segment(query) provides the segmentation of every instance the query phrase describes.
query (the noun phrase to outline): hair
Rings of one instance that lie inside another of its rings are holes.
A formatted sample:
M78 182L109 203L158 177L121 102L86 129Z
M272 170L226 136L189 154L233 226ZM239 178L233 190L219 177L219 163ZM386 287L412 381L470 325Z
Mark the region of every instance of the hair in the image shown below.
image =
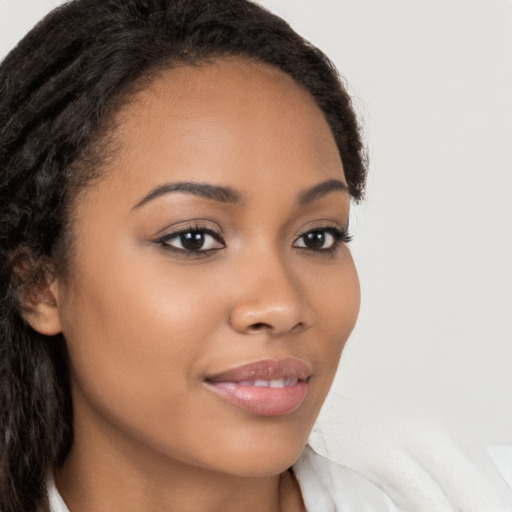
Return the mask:
M31 31L0 64L0 511L5 512L31 512L48 510L46 483L48 472L62 464L69 452L73 437L68 358L64 336L44 336L33 330L25 320L22 298L26 292L46 280L66 263L69 244L70 204L82 187L89 185L113 151L108 142L114 115L137 89L143 88L159 71L179 65L197 65L215 58L232 57L254 60L274 66L290 76L310 93L327 119L340 153L350 194L356 201L363 197L367 168L366 155L359 127L348 93L334 66L323 53L293 31L285 21L247 0L73 0L54 10Z

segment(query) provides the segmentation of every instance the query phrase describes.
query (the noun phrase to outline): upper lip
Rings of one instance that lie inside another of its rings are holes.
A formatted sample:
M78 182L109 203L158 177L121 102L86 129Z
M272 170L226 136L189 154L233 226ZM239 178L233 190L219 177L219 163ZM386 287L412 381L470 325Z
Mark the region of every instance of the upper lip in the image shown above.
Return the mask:
M311 375L311 370L307 364L293 357L278 360L272 359L267 359L241 365L213 375L206 378L207 382L234 382L258 380L293 379L305 380Z

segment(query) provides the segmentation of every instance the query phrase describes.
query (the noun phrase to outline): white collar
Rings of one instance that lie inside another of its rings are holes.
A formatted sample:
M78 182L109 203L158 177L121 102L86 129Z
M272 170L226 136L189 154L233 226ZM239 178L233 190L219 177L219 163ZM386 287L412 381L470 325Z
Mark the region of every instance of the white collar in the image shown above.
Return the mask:
M70 512L63 499L57 489L55 483L54 477L52 471L48 478L47 483L48 495L50 510L52 512Z

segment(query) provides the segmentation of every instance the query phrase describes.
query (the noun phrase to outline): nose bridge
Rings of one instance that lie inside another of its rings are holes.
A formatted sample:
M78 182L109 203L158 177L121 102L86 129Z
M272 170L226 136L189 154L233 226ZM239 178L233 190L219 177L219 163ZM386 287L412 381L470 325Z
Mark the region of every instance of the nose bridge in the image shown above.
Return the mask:
M298 276L288 264L282 254L276 249L267 248L262 250L254 251L240 263L239 272L237 281L238 291L236 300L232 308L230 318L232 327L241 332L248 333L268 332L270 334L277 335L306 328L310 324L311 318L306 297Z

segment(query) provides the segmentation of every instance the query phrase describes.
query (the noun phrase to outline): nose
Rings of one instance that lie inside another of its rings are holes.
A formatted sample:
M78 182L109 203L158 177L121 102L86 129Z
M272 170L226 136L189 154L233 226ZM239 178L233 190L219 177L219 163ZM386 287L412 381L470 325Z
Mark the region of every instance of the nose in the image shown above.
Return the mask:
M241 271L239 277L234 284L237 290L236 299L231 308L229 318L232 328L238 332L245 334L252 334L265 333L271 336L280 336L290 333L296 333L306 330L313 324L314 318L313 312L308 304L306 291L299 276L294 276L292 271L277 258L270 259L267 253L266 258L260 258L246 269Z

